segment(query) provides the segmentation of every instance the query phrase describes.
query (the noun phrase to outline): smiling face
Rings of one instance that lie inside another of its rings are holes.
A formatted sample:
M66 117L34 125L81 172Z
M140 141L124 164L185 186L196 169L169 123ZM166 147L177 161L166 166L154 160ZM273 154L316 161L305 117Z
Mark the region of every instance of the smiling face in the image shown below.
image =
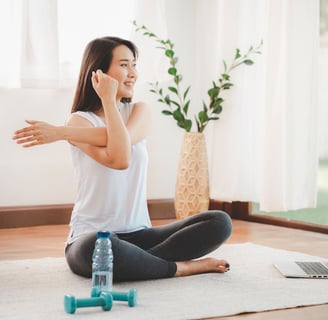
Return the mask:
M117 98L118 102L121 98L132 98L134 90L134 85L137 79L136 60L131 50L127 46L123 45L118 45L113 51L113 57L109 68L107 74L112 77L118 81L118 87Z

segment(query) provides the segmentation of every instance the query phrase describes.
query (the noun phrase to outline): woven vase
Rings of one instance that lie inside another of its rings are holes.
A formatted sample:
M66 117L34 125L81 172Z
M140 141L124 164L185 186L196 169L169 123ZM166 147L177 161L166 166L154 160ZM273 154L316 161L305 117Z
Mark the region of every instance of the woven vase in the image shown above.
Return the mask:
M209 187L208 162L205 137L203 133L193 132L185 132L182 140L176 184L175 200L174 202L176 218L181 219L209 209Z

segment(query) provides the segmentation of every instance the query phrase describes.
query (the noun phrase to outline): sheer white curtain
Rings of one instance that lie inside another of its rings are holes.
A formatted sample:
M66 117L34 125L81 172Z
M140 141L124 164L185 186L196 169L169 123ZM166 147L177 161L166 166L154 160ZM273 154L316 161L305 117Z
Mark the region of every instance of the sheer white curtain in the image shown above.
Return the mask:
M163 81L169 81L170 78L167 74L166 69L168 65L167 60L162 51L157 48L155 42L144 36L141 32L137 32L133 29L130 35L130 39L135 43L139 49L138 66L139 71L138 81L138 85L143 86L147 83L147 89L149 89L148 85L150 82ZM134 17L139 27L140 26L145 25L160 37L165 38L167 37L167 24L166 5L165 0L135 0L135 13Z
M22 46L21 36L22 24L22 4L21 0L6 1L0 1L0 36L2 44L0 54L0 67L1 71L0 76L0 87L17 87L21 84L18 76L21 66L21 61L20 61Z
M317 74L319 5L319 1L297 0L284 1L242 0L226 1L218 1L218 41L220 41L222 54L227 54L228 48L242 46L246 49L247 44L254 44L255 38L260 36L264 39L263 55L257 58L254 66L235 71L233 81L235 85L227 95L221 119L214 125L211 140L211 197L227 201L252 201L259 202L261 210L267 211L290 210L316 206L317 142Z
M319 83L318 87L319 91L319 115L318 119L319 125L319 155L320 159L328 159L328 95L327 91L328 75L328 43L321 43L319 58ZM326 37L328 38L327 33L328 35L327 31Z
M19 75L22 87L37 87L41 88L56 87L58 83L59 75L59 62L58 55L59 55L57 19L57 1L45 0L27 0L22 2L21 11L22 9L22 21L21 38L22 42L21 61L21 70Z
M0 75L0 87L10 87L55 88L61 86L69 86L75 83L83 51L87 43L94 38L108 35L128 38L133 28L132 23L135 12L135 0L112 1L104 0L87 0L83 1L73 0L0 0L0 34L3 45L0 54L0 66L2 71Z

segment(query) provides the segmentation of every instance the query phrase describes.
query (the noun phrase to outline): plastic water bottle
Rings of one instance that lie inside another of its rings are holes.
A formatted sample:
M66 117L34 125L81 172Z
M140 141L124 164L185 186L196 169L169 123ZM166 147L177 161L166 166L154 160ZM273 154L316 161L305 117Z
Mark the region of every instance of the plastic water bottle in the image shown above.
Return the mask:
M99 231L97 234L97 238L93 254L92 273L92 289L98 289L101 291L112 291L113 273L113 258L111 242L110 237L110 233L107 231Z

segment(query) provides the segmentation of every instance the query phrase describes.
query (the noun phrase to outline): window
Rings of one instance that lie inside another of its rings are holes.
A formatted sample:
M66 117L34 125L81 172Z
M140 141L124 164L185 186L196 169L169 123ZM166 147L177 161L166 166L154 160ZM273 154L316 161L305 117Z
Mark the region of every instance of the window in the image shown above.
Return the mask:
M253 213L257 215L268 215L275 218L281 218L290 221L297 221L319 225L328 226L328 147L327 143L328 139L328 95L325 88L328 80L328 0L321 0L320 5L320 30L319 75L319 113L318 117L319 121L318 142L319 152L319 163L317 179L318 194L317 199L317 204L316 208L310 208L281 212L260 212L257 204L253 203Z

